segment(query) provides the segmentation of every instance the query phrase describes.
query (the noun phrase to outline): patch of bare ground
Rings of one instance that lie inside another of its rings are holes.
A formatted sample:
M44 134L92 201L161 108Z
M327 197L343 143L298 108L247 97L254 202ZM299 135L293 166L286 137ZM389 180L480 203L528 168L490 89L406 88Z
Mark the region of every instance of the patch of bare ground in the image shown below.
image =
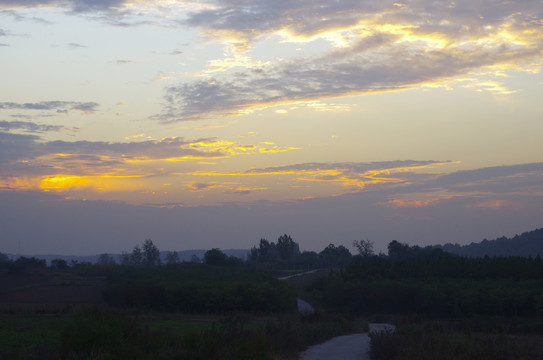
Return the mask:
M66 306L85 304L98 304L103 303L103 288L105 284L105 278L99 277L80 276L72 274L59 272L55 273L36 272L27 274L26 273L16 274L4 273L0 275L0 311L3 309L27 309L37 306L43 308L57 308L60 304L62 309L66 309Z

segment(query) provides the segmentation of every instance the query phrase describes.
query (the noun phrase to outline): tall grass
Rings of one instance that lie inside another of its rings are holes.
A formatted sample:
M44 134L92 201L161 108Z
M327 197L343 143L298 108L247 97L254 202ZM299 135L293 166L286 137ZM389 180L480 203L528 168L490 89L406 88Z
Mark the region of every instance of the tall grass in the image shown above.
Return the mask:
M4 342L0 339L0 359L61 359L74 360L85 359L102 360L125 359L208 359L212 360L293 359L297 358L299 353L309 346L342 334L365 331L368 324L357 319L335 315L316 314L309 317L302 318L294 314L279 314L265 321L251 321L251 315L233 315L196 326L189 321L169 319L163 312L157 316L116 312L102 308L94 307L85 310L74 316L65 316L54 321L40 321L31 319L28 323L21 321L21 326L16 328L12 326L4 328L6 333L16 331L15 336L22 339L44 335L45 341L15 343L13 336Z
M431 360L435 359L448 360L525 360L543 359L543 336L538 335L472 332L469 326L462 331L443 324L429 328L419 324L399 327L396 332L386 332L371 335L371 360Z

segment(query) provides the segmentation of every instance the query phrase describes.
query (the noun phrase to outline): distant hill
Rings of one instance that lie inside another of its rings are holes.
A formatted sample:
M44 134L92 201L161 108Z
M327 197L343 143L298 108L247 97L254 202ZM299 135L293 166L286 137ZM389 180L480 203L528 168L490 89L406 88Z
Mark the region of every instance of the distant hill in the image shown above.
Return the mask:
M96 263L100 255L100 254L85 256L59 255L30 255L24 254L20 256L33 257L46 260L48 265L53 259L61 259L65 260L69 263L73 262L71 261ZM196 255L199 259L203 259L204 255L207 250L199 249L194 250L188 250L178 251L179 261L191 261L192 257ZM222 250L226 255L240 258L245 260L251 250L244 249L228 249L226 250ZM118 264L120 259L120 254L109 254ZM9 258L13 260L17 259L20 255L6 254ZM161 251L160 253L163 261L164 261L167 253L167 251Z
M501 237L494 240L489 240L485 239L479 243L472 243L468 245L462 245L448 243L444 245L439 245L433 246L448 252L467 257L502 256L512 256L535 257L539 255L543 256L543 228L513 236L513 238Z

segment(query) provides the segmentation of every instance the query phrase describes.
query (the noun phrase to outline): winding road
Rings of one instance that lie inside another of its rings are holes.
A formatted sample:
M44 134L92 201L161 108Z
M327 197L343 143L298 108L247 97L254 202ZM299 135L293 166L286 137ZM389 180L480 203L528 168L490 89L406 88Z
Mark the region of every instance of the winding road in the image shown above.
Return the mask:
M369 354L370 348L370 339L367 332L360 334L354 334L336 337L324 343L310 347L310 348L301 354L300 360L330 360L334 359L349 360L370 360ZM370 325L370 332L377 332L391 330L395 329L394 325L375 323Z

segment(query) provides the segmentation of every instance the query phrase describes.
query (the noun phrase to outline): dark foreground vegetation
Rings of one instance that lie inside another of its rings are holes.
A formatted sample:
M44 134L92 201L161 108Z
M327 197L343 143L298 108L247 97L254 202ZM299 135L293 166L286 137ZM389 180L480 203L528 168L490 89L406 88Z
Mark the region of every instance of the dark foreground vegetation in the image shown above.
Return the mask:
M398 326L395 333L371 334L371 356L373 360L456 359L543 359L543 260L539 257L489 257L469 258L448 253L438 248L422 248L393 241L388 245L388 254L374 255L371 241L363 240L353 242L358 254L354 256L344 247L331 244L319 253L300 251L298 245L286 234L275 243L263 239L251 251L247 259L229 257L218 249L210 249L201 259L181 263L173 251L164 260L150 239L129 253L124 253L119 262L104 253L97 263L67 263L60 259L47 264L43 260L22 257L14 261L0 256L0 359L297 359L299 352L312 345L341 334L364 331L368 327L365 319L375 322L389 322ZM302 316L297 313L296 297L302 297L317 307L315 314ZM321 267L319 272L282 281L278 277Z
M260 263L228 257L218 249L209 250L201 261L179 263L173 254L165 264L160 258L158 250L150 240L124 256L123 264L118 264L106 255L97 264L83 263L68 264L60 259L47 265L43 260L22 257L12 262L3 257L0 262L0 359L278 359L296 359L300 351L313 344L319 343L337 335L366 330L366 323L349 315L319 312L306 316L298 315L296 302L297 288L285 281L278 280L275 275L282 267L290 267L289 256L283 252L271 275L267 265ZM270 244L270 252L266 262L279 254ZM283 244L294 244L289 237L283 237Z
M395 333L373 334L372 339L372 360L452 359L543 359L543 261L538 255L534 258L518 257L497 257L467 258L446 253L438 249L413 247L393 241L389 245L388 256L376 256L358 257L345 268L319 279L305 289L314 300L320 302L324 308L338 312L347 312L379 321L388 321L399 325Z

